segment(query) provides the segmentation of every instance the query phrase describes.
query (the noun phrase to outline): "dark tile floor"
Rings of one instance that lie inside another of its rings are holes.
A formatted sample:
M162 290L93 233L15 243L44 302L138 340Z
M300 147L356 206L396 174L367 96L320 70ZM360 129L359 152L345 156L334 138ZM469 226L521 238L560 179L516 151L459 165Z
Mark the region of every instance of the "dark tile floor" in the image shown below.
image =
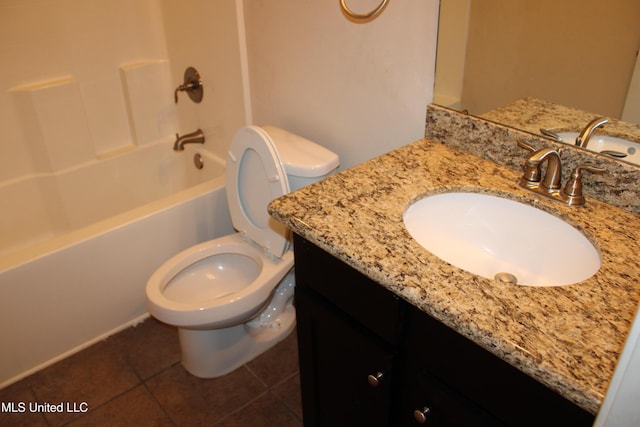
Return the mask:
M130 328L1 390L0 426L208 426L215 427L248 426L302 426L297 350L295 331L287 339L256 359L224 377L213 379L199 379L187 373L181 365L177 331L150 318L136 327ZM35 405L49 403L49 411L40 411ZM63 412L52 412L61 404ZM15 412L10 412L11 403Z

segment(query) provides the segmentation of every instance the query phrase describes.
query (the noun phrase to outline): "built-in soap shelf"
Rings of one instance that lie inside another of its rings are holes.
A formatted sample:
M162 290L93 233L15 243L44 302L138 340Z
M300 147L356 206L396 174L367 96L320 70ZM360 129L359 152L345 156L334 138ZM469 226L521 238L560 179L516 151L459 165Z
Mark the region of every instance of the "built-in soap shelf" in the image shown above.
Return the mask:
M42 172L56 172L98 158L109 157L113 154L163 139L170 139L175 132L175 107L172 96L172 84L168 60L149 60L122 65L114 76L99 81L83 82L71 74L10 88L36 171Z

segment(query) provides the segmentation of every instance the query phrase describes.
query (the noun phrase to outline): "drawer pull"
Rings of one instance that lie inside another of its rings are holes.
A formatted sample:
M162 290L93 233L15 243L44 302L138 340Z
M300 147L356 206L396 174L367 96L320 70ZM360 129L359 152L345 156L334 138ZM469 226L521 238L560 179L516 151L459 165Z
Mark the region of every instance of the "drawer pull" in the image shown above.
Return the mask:
M376 374L372 374L368 375L367 379L370 386L374 387L378 387L384 375L382 372L377 372Z
M422 424L426 423L427 419L427 415L432 411L427 407L426 406L421 409L416 409L413 414L415 419L418 423Z

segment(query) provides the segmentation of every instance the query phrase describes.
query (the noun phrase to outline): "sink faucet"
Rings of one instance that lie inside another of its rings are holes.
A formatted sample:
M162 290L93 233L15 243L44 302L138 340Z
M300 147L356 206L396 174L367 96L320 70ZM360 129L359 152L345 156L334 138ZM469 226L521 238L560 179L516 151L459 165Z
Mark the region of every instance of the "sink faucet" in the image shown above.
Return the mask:
M547 163L547 167L545 173L540 185L542 187L548 191L553 190L558 190L561 186L561 171L562 167L561 163L560 154L556 150L549 148L544 148L534 152L527 160L527 164L529 168L539 168L542 163L546 161Z
M524 173L520 180L519 185L534 192L563 203L570 206L580 206L585 204L585 199L582 193L582 176L584 171L588 172L600 174L605 172L605 170L595 166L587 165L583 165L576 167L564 188L561 188L561 173L562 165L559 151L551 148L544 148L537 150L528 144L518 140L517 144L532 153L525 162L524 167ZM543 178L540 167L543 162L547 162L547 166Z
M597 117L587 124L583 130L579 134L575 141L575 145L586 148L590 138L595 130L600 127L609 122L609 119L605 117Z
M205 141L205 137L203 131L200 129L195 130L197 131L180 136L176 133L176 140L174 143L173 150L178 151L184 151L184 144L195 143L199 143L203 144Z

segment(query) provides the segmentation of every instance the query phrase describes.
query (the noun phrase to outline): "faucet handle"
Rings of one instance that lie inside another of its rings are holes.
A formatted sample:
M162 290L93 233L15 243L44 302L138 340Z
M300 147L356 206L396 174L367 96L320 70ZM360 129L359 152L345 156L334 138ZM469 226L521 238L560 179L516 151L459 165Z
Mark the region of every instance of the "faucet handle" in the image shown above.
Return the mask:
M533 153L534 152L537 150L532 146L524 141L518 140L517 143L518 146Z
M538 184L541 182L541 173L540 164L531 164L528 159L524 161L523 167L524 173L520 181L522 185L526 186L530 186ZM536 152L535 148L527 143L519 140L517 143L518 146L532 153Z
M582 189L582 181L583 171L601 175L607 171L603 168L591 165L581 165L576 167L572 173L570 178L562 190L562 194L568 198L567 203L569 205L585 205L585 200Z

